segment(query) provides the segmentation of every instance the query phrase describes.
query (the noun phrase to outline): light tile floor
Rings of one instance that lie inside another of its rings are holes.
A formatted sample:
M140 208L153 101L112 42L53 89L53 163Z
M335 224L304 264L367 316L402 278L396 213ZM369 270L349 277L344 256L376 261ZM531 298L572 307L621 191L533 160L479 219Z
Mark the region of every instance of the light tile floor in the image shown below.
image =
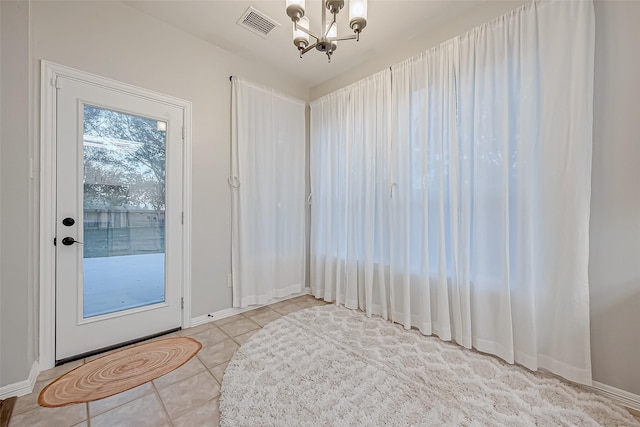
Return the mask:
M37 400L39 393L46 385L66 372L98 356L65 364L43 372L39 376L33 392L17 399L9 427L72 427L132 426L139 427L181 426L195 427L218 426L220 389L225 368L237 349L265 325L287 314L310 307L326 303L307 295L277 303L230 317L177 332L168 336L190 336L200 341L204 347L193 359L175 371L123 393L94 402L72 405L60 408L45 408L38 405Z

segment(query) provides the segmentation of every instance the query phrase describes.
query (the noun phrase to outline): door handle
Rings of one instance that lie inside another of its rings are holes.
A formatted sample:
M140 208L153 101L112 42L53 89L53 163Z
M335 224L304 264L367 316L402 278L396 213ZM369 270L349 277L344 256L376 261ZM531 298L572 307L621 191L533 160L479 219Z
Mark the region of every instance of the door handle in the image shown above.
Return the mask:
M66 237L62 239L62 244L66 246L69 246L74 244L75 243L82 244L82 242L77 241L72 237Z

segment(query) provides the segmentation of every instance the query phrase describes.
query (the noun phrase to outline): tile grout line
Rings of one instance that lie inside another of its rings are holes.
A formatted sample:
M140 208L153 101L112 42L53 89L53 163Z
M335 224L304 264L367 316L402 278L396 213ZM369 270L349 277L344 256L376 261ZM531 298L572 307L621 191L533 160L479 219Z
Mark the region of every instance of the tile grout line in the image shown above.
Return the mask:
M212 325L208 330L215 328L217 329L224 334L228 338L220 342L226 341L228 339L233 339L233 337L232 337L218 326L212 323ZM207 332L204 330L192 335L184 335L184 336L196 339L195 336L196 335ZM210 347L218 344L220 343L216 343L205 347L203 345L202 349L207 349L205 348Z
M170 387L187 380L196 376L204 373L208 373L214 381L218 384L221 390L221 385L210 370L205 364L200 361L204 365L205 370L183 379L167 386ZM204 403L209 402L214 399L219 397L221 394L220 389L218 395L209 400L194 407L189 407L189 409L178 413L175 417L176 419L181 417L204 405ZM160 395L159 394L159 390L155 384L153 384L154 388L157 392L159 398L171 422L172 427L173 425L173 420L168 412Z
M155 384L151 381L150 381L154 392L162 407L165 412L167 418L171 427L174 425L172 420L164 403L161 397L158 389Z
M228 338L220 342L226 341L230 339L239 346L242 346L239 342L234 339L246 333L254 331L258 329L262 329L264 327L252 319L244 315L244 313L240 313L239 316L244 316L244 319L239 319L235 321L244 320L249 320L258 327L245 332L236 336L233 336L220 327L236 322L229 322L224 324L220 326L213 324L212 328L216 328L221 331L224 335L228 337ZM203 331L193 335L185 335L195 339L198 339L194 336L207 331ZM202 347L204 349L208 348L221 343L217 343L206 347ZM202 360L200 359L203 364Z
M153 393L153 391L150 391L135 398L131 400L125 401L104 411L96 414L92 418L91 416L90 403L110 398L129 391L134 389L129 389L116 394L105 398L87 402L88 419L94 418L115 410L133 402L143 398ZM152 383L153 379L137 386L133 388L140 387L147 383Z
M221 385L221 381L218 381L214 374L213 375L212 369L225 363L227 362L224 362L211 368L205 366L205 370L213 377L214 381L216 381L217 382L221 390L222 383ZM218 397L221 393L219 391Z

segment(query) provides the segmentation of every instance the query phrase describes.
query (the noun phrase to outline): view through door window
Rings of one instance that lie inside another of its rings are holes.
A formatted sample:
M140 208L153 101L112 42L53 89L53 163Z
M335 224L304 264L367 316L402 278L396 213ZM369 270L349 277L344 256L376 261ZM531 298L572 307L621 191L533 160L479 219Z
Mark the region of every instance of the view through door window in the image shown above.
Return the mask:
M167 122L147 118L92 106L84 105L83 145L84 149L83 200L84 257L83 310L84 318L165 302L165 162Z

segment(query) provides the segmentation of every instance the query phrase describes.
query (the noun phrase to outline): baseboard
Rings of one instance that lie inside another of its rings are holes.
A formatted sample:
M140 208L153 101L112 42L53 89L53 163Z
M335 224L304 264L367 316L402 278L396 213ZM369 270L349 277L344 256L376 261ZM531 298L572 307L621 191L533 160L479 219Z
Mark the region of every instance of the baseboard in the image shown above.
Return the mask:
M593 391L604 396L608 397L626 407L634 410L635 411L640 411L640 396L599 382L593 381L592 386Z
M18 397L26 395L32 392L36 382L39 372L39 365L36 360L32 365L29 375L28 379L21 381L17 383L7 385L0 388L0 399L5 399L14 396Z
M192 327L222 319L253 310L276 303L301 296L310 294L310 288L306 287L303 291L283 298L276 299L268 304L258 305L242 308L229 308L218 311L200 316L191 319L191 327Z

